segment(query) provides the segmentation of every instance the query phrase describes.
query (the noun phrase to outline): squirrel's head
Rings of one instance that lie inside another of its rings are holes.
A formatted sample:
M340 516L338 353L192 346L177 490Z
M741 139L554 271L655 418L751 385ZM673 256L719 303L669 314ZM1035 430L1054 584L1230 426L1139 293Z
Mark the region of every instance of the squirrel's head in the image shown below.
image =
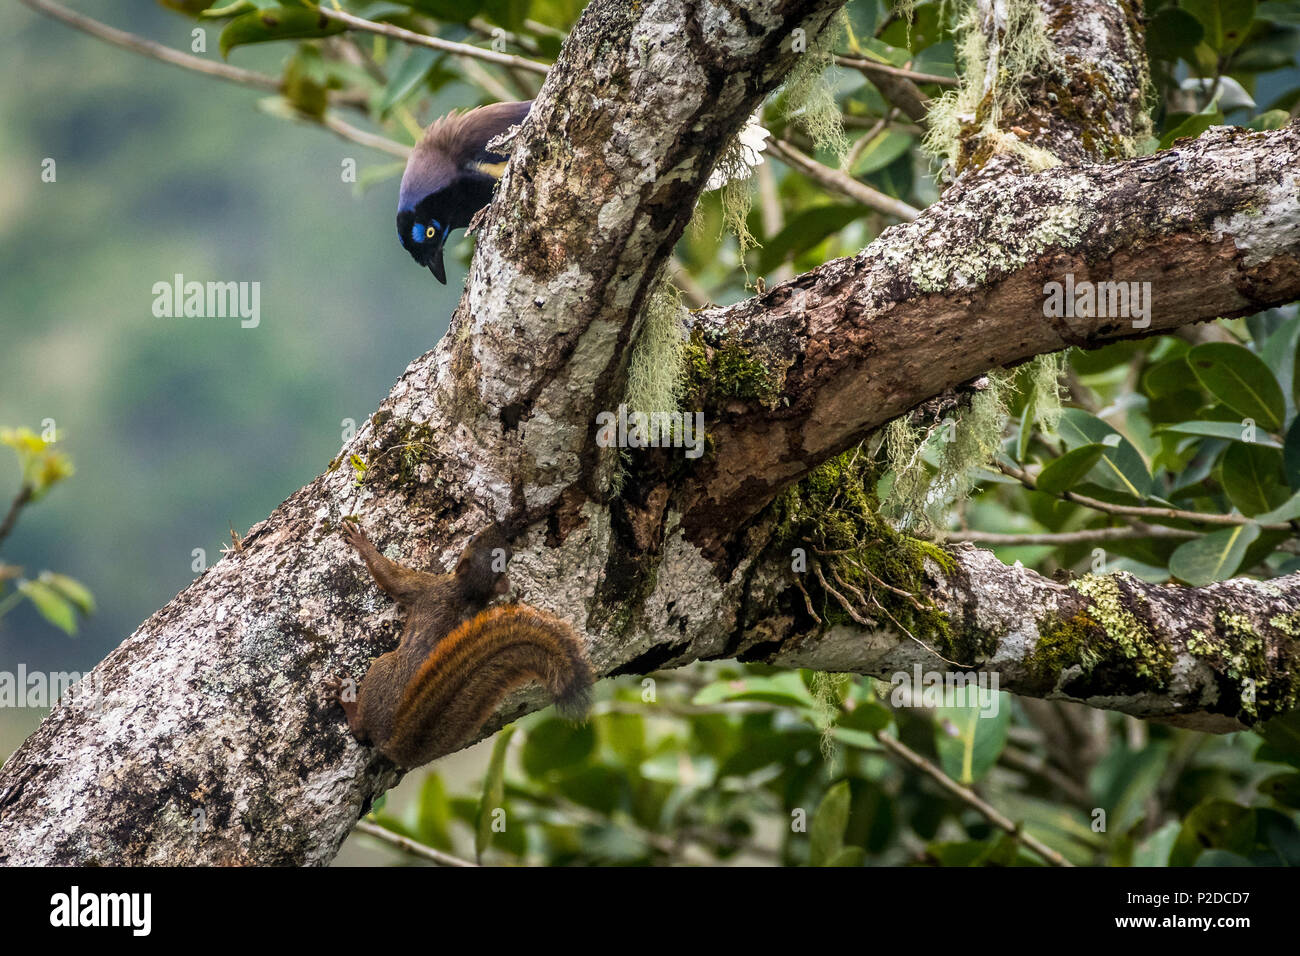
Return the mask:
M505 594L510 585L505 571L513 552L501 526L494 523L476 534L467 545L455 569L455 573L465 599L487 603L494 596Z

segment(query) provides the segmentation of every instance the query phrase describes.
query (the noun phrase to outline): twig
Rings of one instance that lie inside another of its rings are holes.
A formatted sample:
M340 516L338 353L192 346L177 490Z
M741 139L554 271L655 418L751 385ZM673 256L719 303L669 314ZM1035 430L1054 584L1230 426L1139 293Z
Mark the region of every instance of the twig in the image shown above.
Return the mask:
M1012 836L1052 865L1060 867L1074 866L1059 853L1024 831L1011 820L968 788L955 781L942 770L895 738L877 732L872 735L885 749L912 767L930 777L943 789L980 813L992 824Z
M947 87L956 87L960 84L956 78L920 72L909 69L897 67L863 58L844 56L835 56L835 65L858 70L866 74L874 73L909 80L916 83L930 83Z
M156 42L110 26L71 10L51 0L19 0L25 5L34 10L107 42L170 64L239 84L276 92L281 89L281 80L276 77L183 53Z
M816 614L809 594L800 577L796 576L794 579L797 586L803 595L808 613L818 625L822 624L822 619Z
M1201 513L1172 508L1116 505L1069 491L1064 491L1055 496L1101 512L1123 516L1143 517L1168 520L1183 520L1201 524L1233 526L1255 523L1254 519L1242 515ZM1026 472L997 461L996 467L1005 474L1020 481L1024 486L1032 490L1037 488L1035 480ZM1286 523L1257 523L1262 530L1294 531L1293 527Z
M907 221L915 220L920 214L920 210L901 200L895 199L840 171L826 166L803 153L787 141L775 139L769 141L769 149L791 167L797 169L818 183L866 206Z
M1147 538L1166 538L1189 539L1200 537L1199 533L1189 530L1149 525L1136 521L1133 525L1054 533L1001 533L977 531L955 531L947 534L946 539L951 542L964 542L1000 546L1045 545L1060 546L1084 543Z
M872 127L856 140L842 162L839 169L847 175L851 175L853 167L864 151L871 143L893 120L898 115L899 107L893 107Z
M32 484L23 484L12 502L4 519L0 524L0 543L4 540L11 532L16 523L20 510L33 500L34 490Z
M346 25L353 29L385 36L414 45L424 46L432 49L545 75L549 72L549 67L545 64L512 54L507 54L430 36L385 23L367 20L349 13L322 5L318 8L320 13L324 17ZM46 2L46 0L34 0L34 2Z
M331 113L326 113L320 119L320 124L340 137L403 159L409 157L410 147L384 136L359 129Z
M355 825L355 830L384 841L406 852L445 866L462 867L478 867L476 863L460 858L428 846L392 831L372 821L362 820Z

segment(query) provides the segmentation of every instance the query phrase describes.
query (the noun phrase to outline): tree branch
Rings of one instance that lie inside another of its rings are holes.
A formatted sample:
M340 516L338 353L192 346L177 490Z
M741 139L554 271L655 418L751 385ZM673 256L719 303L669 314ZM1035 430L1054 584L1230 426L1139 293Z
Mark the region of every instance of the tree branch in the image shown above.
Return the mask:
M1122 162L974 179L954 187L914 222L891 227L858 256L834 261L732 306L695 314L696 326L710 343L730 343L766 368L774 386L770 393L732 399L716 411L709 432L717 453L693 473L682 500L683 523L706 549L820 462L860 441L869 432L922 402L987 371L1072 346L1091 348L1116 339L1157 334L1196 322L1251 313L1300 298L1300 123L1272 133L1220 128L1175 149ZM1125 291L1146 289L1150 315L1046 316L1046 286L1069 274L1079 281L1124 283Z

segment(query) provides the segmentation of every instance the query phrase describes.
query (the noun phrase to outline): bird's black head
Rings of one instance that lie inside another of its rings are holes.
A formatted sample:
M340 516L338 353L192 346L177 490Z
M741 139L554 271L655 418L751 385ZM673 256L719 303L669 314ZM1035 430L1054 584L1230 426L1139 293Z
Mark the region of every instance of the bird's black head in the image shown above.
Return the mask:
M434 211L435 203L431 203L439 194L428 196L413 210L400 210L397 216L397 229L401 242L417 263L428 268L440 283L447 283L443 258L444 246L452 225Z
M447 284L443 258L445 244L451 231L468 225L475 213L490 201L495 180L483 174L472 173L458 175L446 186L421 198L412 208L400 209L397 216L397 229L401 243L418 263L428 268L439 282Z

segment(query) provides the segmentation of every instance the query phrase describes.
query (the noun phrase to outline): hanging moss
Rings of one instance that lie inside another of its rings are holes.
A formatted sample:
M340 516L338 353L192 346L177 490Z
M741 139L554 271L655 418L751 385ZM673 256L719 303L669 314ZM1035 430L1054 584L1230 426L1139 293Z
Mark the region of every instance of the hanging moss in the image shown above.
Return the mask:
M1062 410L1059 380L1066 366L1064 352L1037 356L1028 365L1018 387L1016 372L998 369L988 375L988 385L972 397L968 408L948 418L922 428L905 415L886 425L885 439L886 457L894 480L882 504L886 514L902 523L904 527L928 532L943 525L948 509L968 496L977 482L977 468L991 465L1000 447L1012 394L1022 386L1033 409L1032 422L1048 432L1055 432ZM926 448L933 443L938 446L929 455L938 459L937 469L926 465Z
M683 366L686 344L682 328L685 311L682 306L680 291L664 279L651 296L629 365L625 400L629 410L649 414L655 412L676 412L681 408Z
M832 152L841 161L848 152L849 142L843 127L841 112L835 100L834 85L828 74L834 67L834 46L847 27L847 14L843 10L817 35L809 39L806 50L800 54L783 87L786 119L795 123L808 135L817 149Z
M996 153L1009 153L1021 157L1031 169L1041 169L1060 164L1055 155L999 128L1004 117L1024 108L1023 84L1027 78L1045 76L1055 65L1056 51L1048 39L1046 24L1037 0L1008 0L1000 9L1005 10L1006 24L995 51L991 49L981 24L981 14L976 0L966 0L956 26L956 57L959 68L959 86L933 103L926 118L927 131L922 146L928 153L951 164L958 171L971 165L980 166Z
M924 431L902 419L889 423L886 440L886 449L894 480L884 504L887 513L908 528L928 531L941 525L943 517L954 502L965 499L976 483L975 469L992 461L999 447L1007 416L1008 397L1014 388L1013 374L997 369L988 376L988 386L973 395L967 408L957 417L934 423ZM932 473L925 461L926 446L933 442L938 446L932 456L938 458L938 466Z

